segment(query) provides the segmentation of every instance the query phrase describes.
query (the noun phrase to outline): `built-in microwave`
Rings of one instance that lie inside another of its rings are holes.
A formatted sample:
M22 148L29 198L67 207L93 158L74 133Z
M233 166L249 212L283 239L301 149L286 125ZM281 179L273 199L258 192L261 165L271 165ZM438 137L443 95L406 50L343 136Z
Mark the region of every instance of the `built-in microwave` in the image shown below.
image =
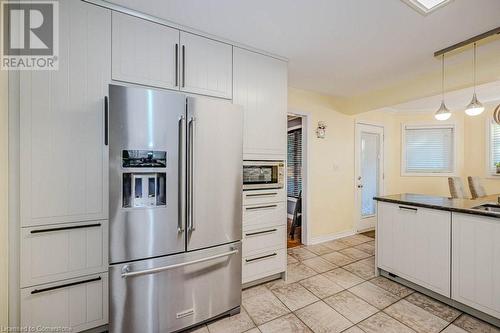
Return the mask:
M263 161L247 160L243 162L243 190L270 189L284 188L285 166L284 161Z

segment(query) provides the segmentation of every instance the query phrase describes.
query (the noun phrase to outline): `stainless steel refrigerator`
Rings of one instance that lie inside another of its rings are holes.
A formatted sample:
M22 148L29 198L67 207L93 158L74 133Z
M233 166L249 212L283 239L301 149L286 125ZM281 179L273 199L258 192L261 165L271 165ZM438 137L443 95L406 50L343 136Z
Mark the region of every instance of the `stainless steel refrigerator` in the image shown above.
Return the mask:
M109 85L109 158L110 214L109 247L110 269L110 332L174 332L227 313L238 313L241 301L241 246L242 222L241 210L242 172L242 110L228 101L189 97L180 93L134 87Z

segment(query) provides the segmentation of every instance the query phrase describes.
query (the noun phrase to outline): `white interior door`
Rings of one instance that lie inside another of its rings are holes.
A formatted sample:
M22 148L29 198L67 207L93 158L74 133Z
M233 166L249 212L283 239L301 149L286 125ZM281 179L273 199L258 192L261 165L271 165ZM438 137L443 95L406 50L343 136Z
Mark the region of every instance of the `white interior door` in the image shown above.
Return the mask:
M356 173L355 177L357 212L357 223L356 227L357 231L367 230L375 227L376 217L376 204L373 197L383 194L383 144L384 128L378 126L363 124L356 124Z

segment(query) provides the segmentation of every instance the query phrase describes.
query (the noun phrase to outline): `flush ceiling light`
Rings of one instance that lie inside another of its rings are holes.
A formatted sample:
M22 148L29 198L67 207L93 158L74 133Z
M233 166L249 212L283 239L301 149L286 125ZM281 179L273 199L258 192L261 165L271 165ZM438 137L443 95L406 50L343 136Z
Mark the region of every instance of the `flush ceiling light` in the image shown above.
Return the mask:
M442 121L447 120L451 117L451 113L449 109L446 107L445 102L444 96L445 92L444 86L445 76L445 69L444 64L445 56L443 53L442 58L442 100L440 108L436 111L435 116L436 119Z
M454 0L401 0L404 2L409 5L420 13L424 15L430 14L432 12L444 6Z
M476 43L474 43L473 59L474 65L473 63L474 83L474 91L472 99L470 103L467 107L465 111L466 114L470 116L475 116L479 115L484 111L484 107L482 103L477 99L476 90Z

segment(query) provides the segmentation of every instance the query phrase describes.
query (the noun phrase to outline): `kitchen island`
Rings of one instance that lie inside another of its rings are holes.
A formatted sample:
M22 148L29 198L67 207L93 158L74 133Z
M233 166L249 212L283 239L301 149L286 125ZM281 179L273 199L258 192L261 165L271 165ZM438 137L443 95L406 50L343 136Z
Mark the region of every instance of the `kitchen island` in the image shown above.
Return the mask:
M398 282L405 284L417 290L494 324L500 327L500 213L495 212L496 206L500 207L498 203L498 194L474 200L462 199L453 199L442 197L407 193L376 198L378 210L376 246L376 266L379 273Z

